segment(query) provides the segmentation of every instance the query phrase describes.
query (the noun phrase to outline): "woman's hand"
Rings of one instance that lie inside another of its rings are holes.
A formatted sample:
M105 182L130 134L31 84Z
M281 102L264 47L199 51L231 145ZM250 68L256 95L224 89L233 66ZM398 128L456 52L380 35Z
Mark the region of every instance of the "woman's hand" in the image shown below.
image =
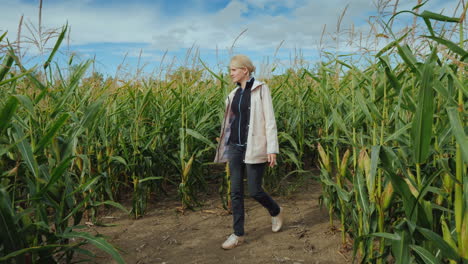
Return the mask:
M272 167L276 165L276 154L274 153L272 154L268 154L268 158L269 166Z

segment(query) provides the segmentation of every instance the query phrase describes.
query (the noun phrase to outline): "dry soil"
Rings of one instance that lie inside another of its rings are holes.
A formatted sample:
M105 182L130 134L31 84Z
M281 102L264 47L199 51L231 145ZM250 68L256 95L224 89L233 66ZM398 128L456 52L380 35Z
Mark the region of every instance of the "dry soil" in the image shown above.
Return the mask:
M142 263L175 264L181 263L216 264L244 263L255 264L269 264L273 263L294 264L315 264L350 263L351 253L343 249L340 232L330 226L327 210L319 206L320 187L318 183L312 182L288 196L272 197L283 207L285 214L285 223L282 230L276 234L271 232L271 218L266 210L252 198L246 197L245 204L246 214L245 233L245 244L229 251L221 249L221 244L232 231L232 215L228 214L222 207L220 197L216 194L204 196L204 205L196 211L187 210L182 213L176 208L181 204L173 198L164 198L150 205L145 216L137 220L132 219L121 211L112 210L99 217L103 223L116 225L109 227L103 227L90 225L86 231L94 234L102 234L114 245L122 250L122 255L127 263ZM85 247L98 255L94 261L98 263L115 263L106 253L94 249L90 246Z

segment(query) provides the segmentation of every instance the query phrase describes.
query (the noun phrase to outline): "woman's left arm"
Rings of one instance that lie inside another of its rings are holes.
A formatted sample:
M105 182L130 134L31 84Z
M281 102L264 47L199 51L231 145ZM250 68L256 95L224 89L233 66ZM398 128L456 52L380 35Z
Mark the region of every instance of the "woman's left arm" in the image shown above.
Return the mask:
M276 163L276 156L279 152L279 147L277 135L277 129L274 112L271 93L269 87L264 83L262 88L263 96L263 100L262 101L265 120L265 124L267 145L267 149L268 159L270 166L274 166Z

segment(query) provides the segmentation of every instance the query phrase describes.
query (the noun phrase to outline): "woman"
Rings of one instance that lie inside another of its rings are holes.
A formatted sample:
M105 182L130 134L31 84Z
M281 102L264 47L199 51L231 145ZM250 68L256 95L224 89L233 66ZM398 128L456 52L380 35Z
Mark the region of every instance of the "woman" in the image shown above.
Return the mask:
M276 125L270 91L267 85L256 80L251 74L256 70L250 59L244 55L236 55L230 61L230 74L232 81L238 85L229 95L226 101L226 108L219 142L216 155L215 162L228 162L231 176L231 200L233 215L233 227L234 231L222 245L223 249L231 249L243 243L244 239L244 200L243 179L246 173L249 195L266 208L272 217L272 231L277 232L281 229L283 222L283 213L279 205L262 189L262 179L267 162L271 168L276 165L276 156L279 151Z

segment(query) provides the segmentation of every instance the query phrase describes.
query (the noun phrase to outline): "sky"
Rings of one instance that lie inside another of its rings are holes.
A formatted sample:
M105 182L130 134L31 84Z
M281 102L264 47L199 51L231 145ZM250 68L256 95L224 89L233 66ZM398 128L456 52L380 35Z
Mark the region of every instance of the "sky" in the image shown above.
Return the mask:
M70 54L74 53L74 62L90 59L96 60L94 66L98 71L111 75L118 70L134 72L138 66L148 75L179 66L192 66L199 58L215 71L226 70L231 55L242 53L251 57L261 74L268 74L276 65L283 69L298 64L312 65L321 59L322 51L327 51L348 54L363 48L376 50L384 46L390 39L380 38L377 43L360 37L383 33L375 19L379 16L379 4L377 0L202 0L137 0L133 1L115 0L43 0L42 11L43 45L30 43L38 38L39 0L0 0L2 8L0 19L0 35L7 31L10 43L18 39L18 25L23 15L20 46L24 60L35 63L48 55L54 43L55 34L47 41L46 30L59 29L68 23L69 31L58 56L63 61L68 61ZM453 16L459 0L429 0L422 9ZM398 30L413 22L413 18L407 14L399 17L394 25ZM399 0L398 10L410 9L417 4L417 0ZM384 11L392 11L390 6ZM42 51L37 46L45 46ZM344 16L340 17L346 9Z

